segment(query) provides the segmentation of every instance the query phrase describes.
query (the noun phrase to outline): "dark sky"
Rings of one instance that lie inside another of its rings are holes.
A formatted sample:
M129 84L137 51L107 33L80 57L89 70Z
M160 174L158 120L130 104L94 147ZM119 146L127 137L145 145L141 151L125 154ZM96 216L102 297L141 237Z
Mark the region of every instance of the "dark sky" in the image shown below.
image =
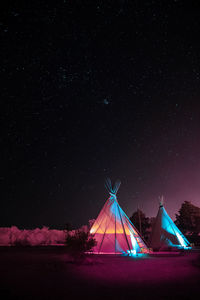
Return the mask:
M59 228L68 221L76 227L87 223L89 219L96 218L108 195L104 187L104 180L108 175L113 180L119 178L122 182L118 195L119 203L129 217L139 207L149 216L155 216L158 208L158 196L163 194L165 198L165 206L170 216L174 217L184 200L191 201L200 207L200 16L199 2L185 1L108 1L83 1L68 0L60 1L27 1L13 2L2 9L0 22L1 48L0 58L1 90L0 180L1 184L0 226L16 225L22 228L28 228L45 225Z

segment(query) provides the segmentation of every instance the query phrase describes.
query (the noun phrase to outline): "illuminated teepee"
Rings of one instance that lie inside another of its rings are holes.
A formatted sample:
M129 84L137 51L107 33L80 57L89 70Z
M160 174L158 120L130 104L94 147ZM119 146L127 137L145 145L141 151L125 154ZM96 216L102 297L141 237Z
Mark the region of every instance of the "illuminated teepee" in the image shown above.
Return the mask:
M164 248L170 247L174 248L183 249L191 248L189 242L177 227L167 213L163 205L163 198L162 196L158 212L153 228L151 236L150 245L151 248L159 250L166 249Z
M147 247L132 223L121 208L118 203L116 195L118 190L121 183L120 180L116 182L113 189L112 187L110 179L107 179L105 185L110 195L97 218L94 223L90 231L91 234L94 234L94 238L96 239L97 243L93 250L94 253L117 254L121 254L126 253L130 254L143 253L147 253L149 252Z

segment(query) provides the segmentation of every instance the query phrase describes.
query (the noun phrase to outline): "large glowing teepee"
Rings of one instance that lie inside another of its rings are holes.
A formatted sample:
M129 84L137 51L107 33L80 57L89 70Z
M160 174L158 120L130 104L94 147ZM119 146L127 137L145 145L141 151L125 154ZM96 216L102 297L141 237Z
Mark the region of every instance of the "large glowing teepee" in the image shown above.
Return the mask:
M143 253L147 253L149 252L147 247L132 223L121 208L118 203L116 195L120 185L120 181L116 182L113 189L112 187L110 179L107 179L105 185L110 195L97 218L94 223L90 231L91 234L94 234L94 238L96 239L97 243L93 250L94 253L109 254L121 254L126 253L130 254Z
M150 245L151 248L161 250L166 248L169 247L181 249L185 249L190 248L190 244L189 242L177 227L167 213L163 205L163 197L162 199L159 208L158 212L153 228L151 236Z

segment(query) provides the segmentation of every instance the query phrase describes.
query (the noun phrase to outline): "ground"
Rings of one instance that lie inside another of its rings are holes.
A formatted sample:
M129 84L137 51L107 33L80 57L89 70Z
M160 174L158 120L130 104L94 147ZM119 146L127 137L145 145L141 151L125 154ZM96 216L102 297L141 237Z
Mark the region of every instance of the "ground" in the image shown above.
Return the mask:
M135 258L116 256L89 255L83 264L74 264L66 254L66 247L31 247L33 248L0 247L0 299L61 299L152 299L197 299L200 292L200 253L196 252L188 253L171 253L163 255L158 255L139 258Z

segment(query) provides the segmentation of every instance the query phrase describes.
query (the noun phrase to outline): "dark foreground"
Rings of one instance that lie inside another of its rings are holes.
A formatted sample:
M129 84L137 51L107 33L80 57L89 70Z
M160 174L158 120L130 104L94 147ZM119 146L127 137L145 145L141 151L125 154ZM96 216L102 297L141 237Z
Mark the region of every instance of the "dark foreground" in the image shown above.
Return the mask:
M162 299L199 299L200 287L200 253L191 253L178 255L174 254L164 256L145 257L139 259L135 258L108 256L88 256L85 263L82 265L73 264L66 255L64 247L55 247L49 248L0 248L0 299L71 299Z

